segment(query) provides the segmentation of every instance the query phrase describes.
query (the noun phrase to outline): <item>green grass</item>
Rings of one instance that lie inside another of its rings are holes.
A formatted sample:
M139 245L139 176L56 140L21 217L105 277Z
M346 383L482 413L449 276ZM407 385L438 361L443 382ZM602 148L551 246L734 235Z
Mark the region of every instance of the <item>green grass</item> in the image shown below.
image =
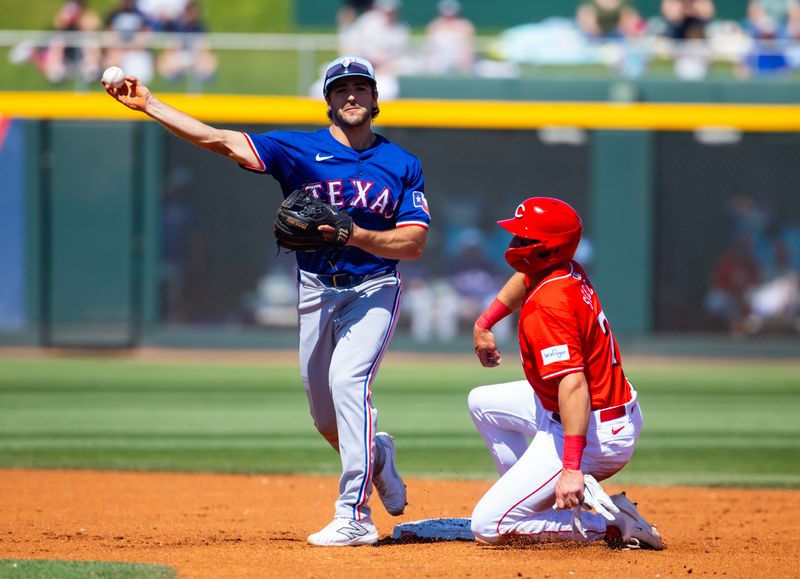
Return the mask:
M70 359L0 361L0 466L233 472L338 474L340 462L313 427L297 369L293 366L169 365L110 359ZM800 373L797 365L758 363L747 365L628 365L627 370L639 390L646 423L634 459L614 481L647 484L671 484L800 487ZM519 372L514 365L490 371L457 361L436 364L423 362L383 368L373 387L380 427L395 434L403 470L407 475L466 478L493 478L493 465L467 414L465 397L472 386L519 378Z
M82 561L32 560L0 560L0 577L7 578L66 579L83 579L87 578L108 579L173 579L178 576L174 569L160 565Z

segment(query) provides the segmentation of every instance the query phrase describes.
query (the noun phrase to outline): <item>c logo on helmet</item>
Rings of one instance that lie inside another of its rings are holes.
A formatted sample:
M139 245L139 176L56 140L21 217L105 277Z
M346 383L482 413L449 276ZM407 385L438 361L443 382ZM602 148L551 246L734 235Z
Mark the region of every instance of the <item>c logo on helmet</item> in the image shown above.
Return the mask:
M524 204L519 204L515 211L515 218L522 218L525 212L525 209Z

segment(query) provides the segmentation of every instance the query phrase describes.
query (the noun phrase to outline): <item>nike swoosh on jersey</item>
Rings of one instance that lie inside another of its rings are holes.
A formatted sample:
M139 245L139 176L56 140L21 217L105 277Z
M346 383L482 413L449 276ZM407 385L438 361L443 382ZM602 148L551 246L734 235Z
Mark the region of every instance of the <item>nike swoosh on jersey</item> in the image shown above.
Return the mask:
M330 159L334 157L333 155L322 155L318 153L317 152L315 159L318 162Z
M624 427L625 426L614 429L613 427L611 430L612 434L614 435L618 434L621 430L623 430Z

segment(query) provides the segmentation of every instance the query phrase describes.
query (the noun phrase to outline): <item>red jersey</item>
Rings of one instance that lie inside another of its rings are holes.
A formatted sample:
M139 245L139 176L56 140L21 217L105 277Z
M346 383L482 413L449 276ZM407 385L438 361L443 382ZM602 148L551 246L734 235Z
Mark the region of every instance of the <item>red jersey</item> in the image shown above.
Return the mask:
M529 290L520 313L519 338L524 373L545 408L551 411L558 411L558 385L562 376L571 373L581 371L585 374L589 387L592 411L624 404L631 399L630 389L622 369L619 350L597 296L582 267L574 260L562 264Z

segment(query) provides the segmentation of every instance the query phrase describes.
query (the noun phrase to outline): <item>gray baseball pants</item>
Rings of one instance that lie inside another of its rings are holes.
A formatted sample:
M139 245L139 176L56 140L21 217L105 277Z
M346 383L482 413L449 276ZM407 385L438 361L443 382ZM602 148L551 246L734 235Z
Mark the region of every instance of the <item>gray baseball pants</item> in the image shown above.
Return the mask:
M397 321L402 291L401 280L396 272L376 276L348 289L327 288L315 275L300 271L298 304L300 344L299 348L301 373L315 427L340 455L342 467L339 489L340 495L335 506L335 516L359 520L370 516L369 497L372 491L372 476L375 463L382 464L383 457L375 457L374 437L377 427L377 411L372 405L370 387L392 336Z

